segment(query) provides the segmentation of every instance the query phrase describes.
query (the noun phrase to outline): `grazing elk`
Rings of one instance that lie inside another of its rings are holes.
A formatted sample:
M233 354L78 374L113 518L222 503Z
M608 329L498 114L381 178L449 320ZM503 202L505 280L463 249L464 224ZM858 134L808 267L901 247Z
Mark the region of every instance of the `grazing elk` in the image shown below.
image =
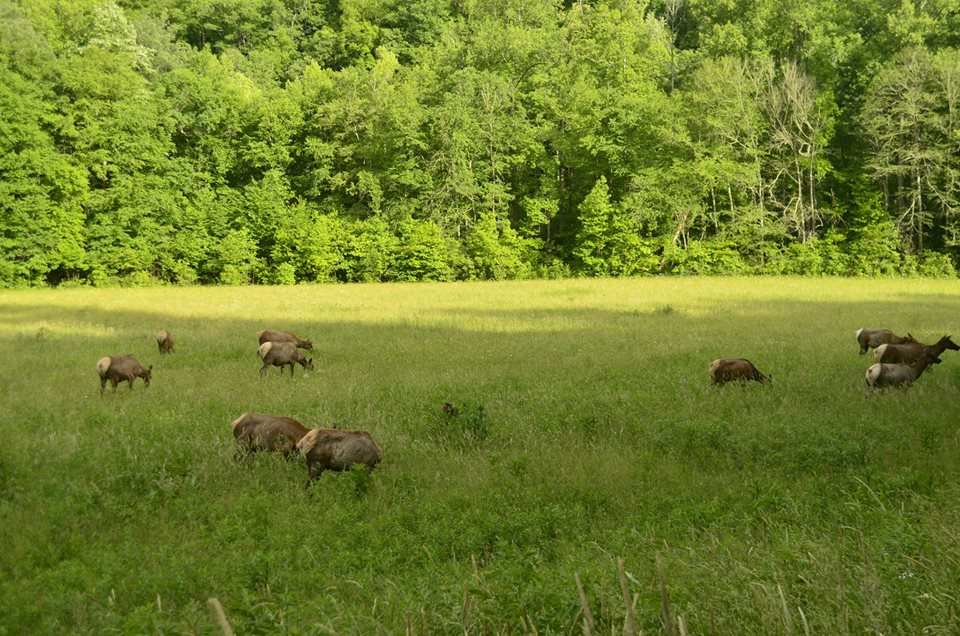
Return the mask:
M298 421L287 417L277 417L259 413L245 412L231 423L233 434L237 444L235 458L239 458L249 453L260 451L270 451L279 452L288 457L297 451L297 444L300 440L309 430Z
M716 359L709 366L709 371L712 385L722 385L729 381L735 381L744 382L751 380L762 382L770 382L771 378L758 370L752 363L745 359Z
M353 465L363 465L370 471L382 460L382 451L368 432L362 431L348 431L336 429L324 429L318 428L310 431L296 444L308 465L308 485L320 476L324 470L342 471L348 469Z
M908 386L918 378L929 366L937 361L936 354L929 348L925 348L916 362L911 365L900 363L875 363L866 371L865 378L867 384L871 391L878 388L884 388L894 386Z
M856 338L860 347L860 355L864 354L871 348L876 348L883 344L901 344L915 342L911 334L902 337L896 335L892 330L880 329L861 328L856 333Z
M102 397L106 383L109 380L115 393L118 383L127 381L131 390L137 377L143 378L145 386L149 388L152 372L152 365L144 369L137 359L131 354L119 356L107 356L100 359L97 364L97 369L100 379L101 386L100 391Z
M263 362L260 372L261 376L265 374L270 366L278 366L282 375L284 366L289 366L291 373L291 378L294 374L294 365L299 364L309 371L314 369L312 358L308 359L292 343L276 342L265 342L258 348L258 354Z
M943 337L936 343L932 345L925 345L916 341L902 344L883 344L877 347L874 353L876 362L883 363L897 363L912 364L918 361L926 347L932 350L934 359L931 364L941 363L939 357L944 351L949 350L958 351L960 347L948 335Z
M160 354L174 353L174 341L171 333L166 330L162 330L157 333L156 338L157 343Z
M294 334L289 332L268 330L263 330L257 333L259 342L262 345L267 342L288 343L293 343L296 347L309 350L313 348L311 340L302 340Z

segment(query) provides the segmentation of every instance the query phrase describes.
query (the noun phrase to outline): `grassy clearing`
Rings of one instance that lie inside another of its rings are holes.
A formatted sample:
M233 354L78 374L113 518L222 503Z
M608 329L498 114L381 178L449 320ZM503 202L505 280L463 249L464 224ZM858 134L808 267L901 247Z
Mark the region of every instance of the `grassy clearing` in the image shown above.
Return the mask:
M237 633L420 633L424 619L431 633L579 633L580 607L573 574L579 573L599 634L622 629L625 611L616 562L622 556L641 631L665 634L656 564L661 558L673 612L697 634L845 633L957 633L960 629L960 419L960 356L952 355L911 389L867 396L863 375L871 360L857 355L854 331L863 325L909 331L925 342L960 332L960 284L948 281L657 278L499 283L0 292L0 433L0 537L0 633L210 633L206 598L219 597ZM362 474L325 475L308 493L304 464L264 455L236 464L228 422L247 409L295 417L307 424L369 429L385 451L384 462L367 481ZM265 327L288 329L315 341L316 373L259 379L255 333ZM154 384L100 397L95 365L99 356L132 353L154 368ZM772 386L710 388L706 368L712 358L746 356L774 378ZM178 353L160 358L152 336L163 327L175 333ZM461 417L444 423L440 406L449 401L461 407Z

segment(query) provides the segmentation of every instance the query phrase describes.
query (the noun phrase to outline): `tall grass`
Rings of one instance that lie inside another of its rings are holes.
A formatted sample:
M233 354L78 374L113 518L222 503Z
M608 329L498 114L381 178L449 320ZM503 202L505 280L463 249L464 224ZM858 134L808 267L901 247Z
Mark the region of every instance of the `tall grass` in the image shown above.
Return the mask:
M661 278L489 283L0 292L0 538L0 634L210 633L213 627L206 600L217 596L237 633L579 633L587 606L594 634L623 630L629 595L637 630L647 633L736 634L960 633L960 407L960 356L950 353L912 388L867 395L863 374L873 359L858 355L853 333L860 327L889 327L931 343L946 333L960 334L960 283L946 281ZM326 474L308 490L304 464L264 454L236 463L228 423L246 410L296 417L307 425L369 429L384 450L384 461L368 479L363 473ZM258 377L256 331L270 326L313 339L316 372ZM153 365L153 384L100 395L95 365L100 356L126 353ZM706 367L714 357L749 357L774 383L710 388ZM163 327L177 339L177 353L159 357L152 336ZM459 409L455 417L442 413L447 401Z

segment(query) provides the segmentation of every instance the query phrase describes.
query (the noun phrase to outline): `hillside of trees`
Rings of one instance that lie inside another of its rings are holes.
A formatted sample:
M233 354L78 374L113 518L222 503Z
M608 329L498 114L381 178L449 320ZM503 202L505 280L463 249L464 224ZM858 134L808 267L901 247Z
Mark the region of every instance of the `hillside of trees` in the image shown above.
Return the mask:
M672 273L895 275L955 275L960 258L960 15L958 0L605 0L0 0L0 286L83 284L108 285L484 279Z

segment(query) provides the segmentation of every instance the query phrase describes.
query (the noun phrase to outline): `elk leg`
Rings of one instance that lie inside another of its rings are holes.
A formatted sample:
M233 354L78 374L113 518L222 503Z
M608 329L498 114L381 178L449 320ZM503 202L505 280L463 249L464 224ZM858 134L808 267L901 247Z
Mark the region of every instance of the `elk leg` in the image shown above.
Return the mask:
M308 479L307 484L308 486L317 479L318 479L323 471L322 466L317 462L313 462L308 465Z
M264 363L259 372L261 377L266 373L269 368L270 364Z

